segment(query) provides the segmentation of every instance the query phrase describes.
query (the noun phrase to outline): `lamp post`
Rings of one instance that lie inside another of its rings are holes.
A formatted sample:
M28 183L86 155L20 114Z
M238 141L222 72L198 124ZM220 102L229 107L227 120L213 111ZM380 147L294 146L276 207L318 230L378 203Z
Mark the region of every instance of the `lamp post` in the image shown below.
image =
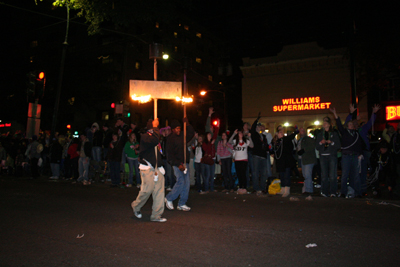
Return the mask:
M157 59L168 59L168 55L163 53L163 46L162 44L154 43L149 45L149 59L153 59L154 63L154 81L157 81L158 77L157 68ZM157 98L154 98L154 119L157 118Z
M202 90L200 93L201 96L205 96L208 92L217 92L223 94L224 107L224 111L225 127L226 128L225 131L228 127L228 120L226 110L226 96L225 91L215 90Z

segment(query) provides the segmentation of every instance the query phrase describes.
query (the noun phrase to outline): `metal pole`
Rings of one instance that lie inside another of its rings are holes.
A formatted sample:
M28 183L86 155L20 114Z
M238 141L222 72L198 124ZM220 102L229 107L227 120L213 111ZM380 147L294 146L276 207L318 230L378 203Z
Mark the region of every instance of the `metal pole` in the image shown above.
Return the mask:
M66 53L68 44L67 42L68 38L69 24L69 6L68 1L66 1L67 15L67 24L66 31L65 40L63 44L62 56L60 66L60 70L58 80L57 89L57 93L55 101L55 102L52 125L51 134L50 140L52 140L55 135L56 128L57 122L57 118L58 114L61 91L65 61Z
M186 164L187 143L186 141L187 133L186 124L186 120L184 120L184 125L183 123L184 131L184 158ZM184 81L183 86L184 91L183 93L184 97L187 96L187 82L186 84L187 69L185 65L184 72ZM186 104L185 102L181 102L183 103L184 117L185 119L186 117Z
M158 59L154 58L154 81L157 81L157 60ZM158 118L157 117L157 98L154 98L154 119Z

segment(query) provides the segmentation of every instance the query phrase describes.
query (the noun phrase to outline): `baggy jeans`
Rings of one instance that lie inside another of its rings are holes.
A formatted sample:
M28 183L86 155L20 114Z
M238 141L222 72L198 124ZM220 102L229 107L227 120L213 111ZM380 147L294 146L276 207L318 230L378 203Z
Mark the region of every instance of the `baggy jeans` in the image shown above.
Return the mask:
M143 206L144 207L151 194L153 198L152 213L150 219L151 220L159 219L164 211L164 201L165 193L164 189L165 179L163 174L159 171L157 171L158 176L158 180L154 182L154 178L155 173L154 169L150 169L146 170L140 170L141 181L142 180L140 191L135 201L133 201L131 206L136 212L140 211Z

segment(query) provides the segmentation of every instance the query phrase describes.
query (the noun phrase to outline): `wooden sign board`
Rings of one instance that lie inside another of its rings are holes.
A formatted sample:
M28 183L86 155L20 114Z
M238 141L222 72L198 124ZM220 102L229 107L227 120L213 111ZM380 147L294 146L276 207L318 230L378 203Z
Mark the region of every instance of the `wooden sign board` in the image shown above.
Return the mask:
M167 99L174 100L178 97L182 97L182 82L160 81L136 80L130 80L129 89L129 94L131 98L133 94L134 95L139 96L146 96L151 95L151 98L162 99Z

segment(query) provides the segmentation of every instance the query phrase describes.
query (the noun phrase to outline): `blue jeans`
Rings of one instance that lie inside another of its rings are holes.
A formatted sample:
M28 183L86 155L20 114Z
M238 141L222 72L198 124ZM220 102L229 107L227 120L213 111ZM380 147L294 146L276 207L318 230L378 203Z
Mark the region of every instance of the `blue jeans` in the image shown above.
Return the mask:
M224 180L224 183L225 189L229 190L233 189L234 185L234 183L231 171L232 167L232 158L223 158L225 159L221 159L221 167Z
M307 165L301 164L302 172L304 179L304 192L309 193L313 193L313 188L312 173L314 165L315 164L305 164Z
M188 199L189 192L190 186L190 181L189 176L190 174L189 169L189 165L185 163L187 170L186 174L179 170L179 168L175 166L173 166L173 170L176 178L176 182L172 190L165 198L169 201L173 201L179 197L180 195L179 203L178 201L178 206L182 206L185 205Z
M110 174L110 178L112 183L112 185L119 185L121 182L120 170L120 166L121 162L113 161L109 161Z
M107 161L107 156L109 149L110 148L106 147L103 149L103 153L104 161Z
M53 176L58 177L60 176L60 164L58 163L50 163L52 174Z
M92 156L93 160L94 160L98 162L102 161L101 160L101 147L97 146L96 146L92 148Z
M196 163L195 161L195 168L196 184L196 188L198 191L202 190L202 177L200 176L203 176L203 181L204 179L203 172L203 168L201 163Z
M266 190L266 186L267 180L271 175L271 168L270 161L266 158L254 155L253 156L253 168L252 177L253 189L256 191L262 191Z
M291 178L290 176L291 172L291 168L289 167L290 168L285 168L285 171L279 173L281 182L281 187L290 187L291 183Z
M121 172L125 172L125 164L127 161L127 157L125 152L123 149L122 154L120 165L120 170Z
M349 186L353 188L355 192L355 196L361 196L361 185L360 181L359 168L358 155L342 155L342 167L341 188L341 194L346 195L347 195L347 183L349 182Z
M253 168L253 155L251 151L249 149L248 152L248 163L246 168L246 172L247 186L251 185L250 184L250 174L251 172L252 176L254 175Z
M79 176L78 181L80 181L84 180L88 181L89 179L88 174L89 176L89 166L90 162L89 157L80 157L79 160Z
M320 155L321 177L321 185L322 193L328 196L328 195L332 194L336 194L337 190L337 157L336 153L333 155Z
M202 167L204 174L203 173L204 183L204 190L207 191L214 191L214 180L215 168L215 164L211 165L205 164L202 163Z
M173 187L175 183L175 177L172 170L172 166L168 163L166 159L164 159L162 160L164 165L165 171L165 176L164 174L165 180L165 185L168 187L173 188Z
M127 158L129 167L129 184L133 184L133 169L135 169L136 183L138 185L142 184L141 183L141 180L139 170L139 166L138 159L135 159Z
M362 160L361 161L361 171L360 175L361 191L363 193L365 193L367 189L367 184L366 180L367 178L368 166L370 162L371 152L364 149L363 154L364 159Z

